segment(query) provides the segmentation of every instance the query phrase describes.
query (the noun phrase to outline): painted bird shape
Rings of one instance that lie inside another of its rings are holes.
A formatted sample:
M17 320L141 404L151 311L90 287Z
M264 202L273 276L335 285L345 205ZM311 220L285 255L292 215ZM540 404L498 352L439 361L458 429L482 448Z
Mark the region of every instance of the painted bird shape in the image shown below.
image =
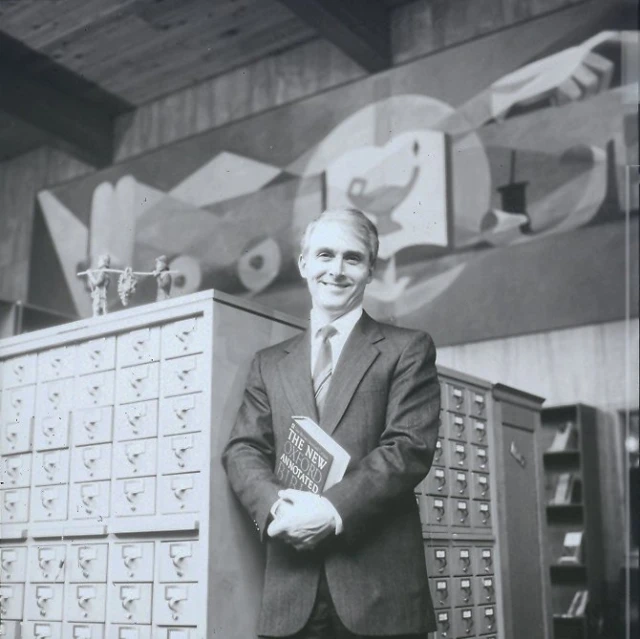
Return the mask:
M376 216L377 225L379 233L383 235L402 229L401 225L391 218L393 212L406 198L411 192L419 176L420 166L414 165L409 181L404 185L382 185L366 193L367 179L360 177L354 178L349 186L347 195L354 206L368 213ZM413 148L414 154L418 154L419 146L416 141Z

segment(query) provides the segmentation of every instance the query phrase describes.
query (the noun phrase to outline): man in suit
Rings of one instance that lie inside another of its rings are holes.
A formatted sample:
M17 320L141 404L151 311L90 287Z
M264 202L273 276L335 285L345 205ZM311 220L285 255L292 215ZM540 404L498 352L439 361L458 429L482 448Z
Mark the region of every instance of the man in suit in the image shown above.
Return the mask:
M242 406L222 457L231 485L267 546L265 580L258 632L263 637L294 637L298 639L348 639L372 637L425 638L436 626L428 585L419 513L413 490L431 468L439 426L440 392L435 363L435 348L428 334L376 322L361 309L366 285L371 281L378 248L377 230L364 214L354 209L328 210L307 227L298 266L312 297L311 327L305 333L259 352L251 365ZM282 454L292 415L309 415L352 456L343 479L320 495L281 487L274 472L275 460Z

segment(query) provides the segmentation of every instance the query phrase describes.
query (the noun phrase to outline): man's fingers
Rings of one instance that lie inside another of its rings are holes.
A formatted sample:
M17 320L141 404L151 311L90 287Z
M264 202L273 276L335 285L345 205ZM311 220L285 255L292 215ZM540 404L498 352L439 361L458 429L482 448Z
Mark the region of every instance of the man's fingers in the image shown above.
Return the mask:
M303 491L292 489L281 490L278 494L279 498L293 504L300 499L304 499L308 494Z

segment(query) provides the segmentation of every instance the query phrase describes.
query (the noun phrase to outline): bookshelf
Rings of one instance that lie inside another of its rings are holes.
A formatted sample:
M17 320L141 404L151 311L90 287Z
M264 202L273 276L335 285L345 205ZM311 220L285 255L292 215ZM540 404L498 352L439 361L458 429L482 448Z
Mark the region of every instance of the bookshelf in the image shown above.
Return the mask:
M543 409L541 414L542 424L539 434L542 453L545 486L547 555L553 616L553 639L597 639L601 628L603 616L604 553L602 533L600 483L598 457L597 413L594 408L581 404L572 404Z

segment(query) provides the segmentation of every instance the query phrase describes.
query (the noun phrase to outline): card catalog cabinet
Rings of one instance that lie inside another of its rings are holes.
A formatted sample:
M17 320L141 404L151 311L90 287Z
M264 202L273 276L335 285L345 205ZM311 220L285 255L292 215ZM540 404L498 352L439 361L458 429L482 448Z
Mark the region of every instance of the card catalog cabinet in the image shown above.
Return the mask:
M0 638L18 639L246 639L254 637L262 587L264 556L253 525L231 493L219 458L239 407L250 361L257 350L289 337L303 327L302 322L212 290L0 341ZM432 639L510 639L514 606L520 605L507 591L514 586L509 574L537 560L537 548L518 548L519 540L506 521L536 512L538 495L535 482L520 496L500 490L505 464L515 463L508 480L515 486L526 485L537 471L526 437L514 454L527 457L524 470L500 433L506 428L518 428L522 415L503 425L501 404L518 394L503 389L500 402L487 382L441 368L442 408L440 437L432 470L416 490L422 519L426 559L438 626ZM537 629L541 603L536 599L526 619ZM527 571L531 591L542 588L534 572Z
M297 321L211 291L7 339L0 343L0 635L7 639L201 639L217 636L242 639L253 636L263 577L253 532L230 493L219 457L241 399L250 361L257 350L292 336L302 325Z
M483 380L440 367L442 406L439 438L432 469L426 478L415 489L420 509L431 592L436 614L437 630L430 639L459 639L466 637L489 639L508 639L519 635L519 628L526 627L528 639L542 639L549 636L546 599L540 594L518 600L509 591L524 574L528 580L528 588L539 593L543 590L544 574L539 561L541 519L539 515L540 502L539 477L532 433L535 422L539 421L540 399L502 385L493 386ZM528 535L518 538L522 527L530 528ZM535 543L527 547L517 545L530 539ZM512 489L505 489L505 481L513 482ZM511 435L513 428L518 439L517 446ZM518 617L523 607L527 609L524 617ZM513 476L505 478L506 468ZM527 434L521 441L520 431ZM526 616L526 625L519 624Z

